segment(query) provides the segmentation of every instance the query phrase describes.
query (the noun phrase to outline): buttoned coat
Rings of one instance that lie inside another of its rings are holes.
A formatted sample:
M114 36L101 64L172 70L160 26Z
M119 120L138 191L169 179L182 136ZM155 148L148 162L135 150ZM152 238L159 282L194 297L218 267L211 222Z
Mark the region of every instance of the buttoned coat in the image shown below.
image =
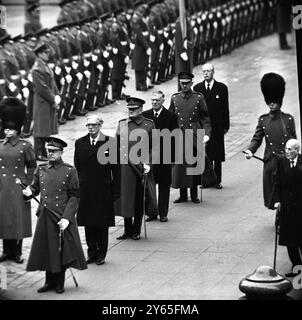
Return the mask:
M194 86L194 91L202 93L205 99L211 123L211 139L207 143L206 148L206 152L209 157L212 161L225 161L225 154L224 135L229 129L230 124L229 115L228 89L226 85L215 80L209 93L206 91L205 81L201 82Z
M273 204L271 202L271 198L273 182L273 171L276 165L276 155L280 155L284 154L284 149L287 141L292 138L296 138L296 134L294 118L289 114L280 112L274 115L270 113L264 114L259 117L257 126L253 137L250 144L247 149L251 151L254 154L262 144L263 138L265 139L265 144L263 174L263 189L264 205L270 209L274 209Z
M108 157L108 149L104 152L98 149L106 142L110 139L101 132L100 137L95 146L91 146L89 134L76 140L75 145L74 163L79 175L80 189L80 200L77 215L77 221L79 226L109 227L115 225L114 212L114 201L119 198L120 188L120 183L119 166L116 164L102 164L98 161L98 157Z
M34 137L47 137L54 134L58 134L58 127L57 112L55 108L55 96L59 93L55 83L53 73L49 67L38 57L32 69L32 74L34 89L33 116L34 125L33 129L33 133Z
M184 138L186 129L193 129L193 151L199 150L201 152L197 156L202 158L202 166L200 175L187 175L187 169L193 166L188 164L185 162L185 144L182 145L183 160L183 164L174 164L172 171L172 188L193 188L193 179L201 185L201 175L204 169L204 149L203 142L197 140L197 129L205 129L205 135L211 136L211 124L206 104L203 95L199 93L196 93L191 90L187 93L180 92L172 95L169 110L177 115L178 120L178 124L183 133ZM197 144L202 144L197 148Z
M289 246L302 246L302 196L301 198L302 190L302 156L298 155L296 166L291 168L289 160L285 156L277 157L277 165L274 170L273 179L274 183L272 196L273 200L272 202L281 202L280 220L279 218L280 226L279 244Z
M79 182L76 169L72 166L65 163L61 159L54 164L43 164L37 167L34 176L33 182L30 187L34 196L40 195L40 204L37 210L38 219L26 270L28 271L45 270L55 273L62 271L62 265L82 270L87 268L84 254L82 248L75 216L78 208L79 188ZM68 219L70 223L63 233L62 250L60 253L59 227L57 223L62 218ZM55 211L55 216L50 210Z
M136 119L123 119L119 121L116 136L120 163L121 177L121 194L120 199L117 200L115 204L116 215L124 217L134 217L136 208L141 206L143 199L138 199L136 192L136 183L142 183L143 173L143 164L151 164L152 152L152 129L155 129L153 121L142 116L141 116ZM145 132L146 135L142 138L143 143L147 146L147 149L144 148L146 157L142 162L134 163L131 159L129 153L139 140L139 136L135 141L129 141L129 136L135 129L140 129ZM157 214L157 204L154 186L154 180L152 172L148 175L146 193L146 210L150 215Z
M32 145L28 142L17 137L9 140L5 139L0 141L0 239L17 239L19 240L27 237L31 237L32 233L31 222L31 211L30 202L24 202L21 186L17 185L15 179L17 178L27 185L31 183L36 165L35 156Z
M158 118L155 118L153 109L150 109L143 112L143 116L153 121L156 129L160 130L167 129L171 132L178 127L178 123L176 115L168 110L164 106L159 114ZM163 143L161 140L160 147L160 164L153 164L153 171L155 182L158 183L171 184L172 174L171 164L164 164L163 159L164 153L169 152L163 145ZM173 153L175 148L171 148L171 160L175 159L174 158Z

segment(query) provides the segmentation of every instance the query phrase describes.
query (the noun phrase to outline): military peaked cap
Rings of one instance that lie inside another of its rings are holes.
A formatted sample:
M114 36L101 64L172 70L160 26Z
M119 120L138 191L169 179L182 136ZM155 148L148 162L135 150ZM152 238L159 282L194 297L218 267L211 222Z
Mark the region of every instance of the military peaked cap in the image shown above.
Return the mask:
M66 146L67 148L67 143L61 139L56 137L50 137L46 138L46 143L45 147L48 149L55 150L63 150Z
M187 82L192 81L192 80L194 77L195 76L191 73L187 72L180 72L178 75L179 80L182 82Z
M50 48L46 43L42 43L40 44L33 50L36 55L40 53L41 52L43 52L51 49Z
M133 109L137 108L142 107L145 102L144 100L139 98L133 97L128 97L126 100L128 109Z

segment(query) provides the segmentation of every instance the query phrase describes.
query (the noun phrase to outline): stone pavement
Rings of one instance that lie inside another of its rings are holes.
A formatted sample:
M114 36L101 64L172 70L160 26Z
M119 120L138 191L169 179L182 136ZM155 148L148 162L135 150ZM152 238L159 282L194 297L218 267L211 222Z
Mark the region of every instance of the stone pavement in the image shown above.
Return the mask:
M147 223L148 239L119 241L115 238L123 232L123 222L121 218L116 218L116 227L110 229L109 249L106 264L102 266L90 265L88 270L80 272L73 270L79 283L79 288L75 288L72 279L67 270L66 292L63 296L53 293L37 294L36 289L42 285L44 280L44 272L25 273L25 265L17 265L11 262L1 264L7 268L8 289L2 292L2 298L23 300L32 299L36 300L43 299L51 300L66 299L94 300L117 299L131 300L136 299L180 299L184 300L197 299L241 299L243 295L238 288L239 281L260 265L272 265L274 248L274 212L263 208L262 191L262 164L254 159L247 161L242 154L252 135L259 115L267 111L260 89L259 81L263 74L270 71L279 72L285 77L287 84L283 110L295 115L298 135L300 135L295 50L284 52L277 49L277 37L273 35L255 41L240 48L227 55L212 61L216 69L217 80L225 82L229 86L230 104L231 128L226 137L226 161L223 168L223 180L224 190L208 189L203 190L203 201L199 206L190 202L176 205L172 202L178 195L178 190L172 190L168 223L153 222ZM69 145L64 156L66 162L73 163L73 147L75 139L86 133L84 117L79 118L60 127L60 136L67 141ZM126 104L122 101L98 110L104 119L104 132L113 136L118 120L126 115ZM147 101L145 109L150 108L151 92L136 92L133 85L134 79L133 71L129 70L130 79L127 84L127 93L141 97ZM282 274L290 270L290 264L284 247L278 247L277 271ZM176 78L155 88L166 92L166 107L168 107L171 95L176 91ZM30 250L31 238L24 240L24 256L26 261ZM200 78L201 65L194 69L196 83ZM86 246L83 228L79 229L84 250ZM301 291L293 290L290 295L296 298L301 298ZM33 231L36 222L35 211L36 205L33 201Z

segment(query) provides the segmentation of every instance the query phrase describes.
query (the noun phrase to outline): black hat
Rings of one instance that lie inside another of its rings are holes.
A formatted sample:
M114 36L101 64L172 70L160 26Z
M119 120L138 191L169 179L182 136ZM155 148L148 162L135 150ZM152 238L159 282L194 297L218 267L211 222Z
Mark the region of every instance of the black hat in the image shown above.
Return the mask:
M0 45L2 45L6 43L11 40L11 36L8 34L0 38Z
M72 0L62 0L61 2L60 0L59 6L62 7L67 4L72 2Z
M139 98L133 97L128 97L126 100L128 109L135 109L141 107L142 107L145 102L144 100Z
M192 80L194 77L195 76L191 73L187 72L180 72L178 75L178 79L182 82L188 82L192 81Z
M19 134L21 132L21 128L24 122L26 113L26 106L20 99L13 97L6 97L1 100L0 105L0 118L2 121L2 128L5 129L12 129L17 130Z
M41 52L43 52L51 49L50 48L46 43L42 43L40 44L35 48L33 50L36 55L40 53Z
M40 7L39 4L35 3L31 4L29 7L28 5L27 11L30 12L31 12L36 9Z
M24 41L25 40L29 40L30 39L36 41L37 39L35 35L31 32L28 33L23 36Z
M24 40L22 34L20 34L16 36L11 39L15 42L22 40Z
M53 150L63 150L66 146L67 148L67 143L61 139L56 137L47 137L46 139L46 143L45 148Z
M39 37L43 35L44 35L49 32L48 28L44 28L40 30L35 33L35 36Z
M278 74L274 73L266 73L262 78L260 84L262 92L263 93L266 104L269 104L273 102L282 105L282 103L285 91L285 82L282 76Z

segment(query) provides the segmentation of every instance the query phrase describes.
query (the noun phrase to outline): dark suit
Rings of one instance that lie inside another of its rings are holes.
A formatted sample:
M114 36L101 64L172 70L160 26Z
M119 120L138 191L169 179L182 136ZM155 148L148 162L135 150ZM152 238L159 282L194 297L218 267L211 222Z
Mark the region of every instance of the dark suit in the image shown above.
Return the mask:
M163 164L163 156L166 151L163 146L162 140L161 139L160 148L160 164L153 164L153 172L156 184L158 184L158 209L160 217L162 218L167 216L169 208L169 203L170 189L172 177L171 172L171 164ZM163 107L157 119L155 116L153 108L143 112L143 116L152 120L155 124L155 128L160 130L165 129L172 131L178 127L177 116L173 113ZM171 158L173 154L173 150L171 150Z
M85 226L85 233L88 250L88 255L91 259L98 257L105 258L108 247L108 228L115 225L114 210L114 200L119 197L119 171L117 165L105 164L100 164L97 157L108 156L97 151L109 138L101 133L100 137L95 146L92 146L89 134L76 140L75 145L74 163L79 175L80 187L80 199L77 217L78 226Z
M206 90L205 81L201 82L194 86L195 91L203 94L207 105L209 115L211 122L211 138L207 144L206 149L207 154L210 160L214 162L214 168L219 184L221 181L221 174L222 166L221 162L225 161L225 156L224 135L229 129L230 122L229 119L229 113L228 90L227 86L224 84L215 80L214 81L213 86L209 92Z
M293 167L290 166L290 162L285 156L278 157L276 166L273 174L274 182L272 197L272 202L281 202L280 223L280 230L279 245L287 246L289 257L293 265L293 266L302 264L302 260L299 251L302 253L302 200L301 196L302 192L302 156L298 155L297 164Z

